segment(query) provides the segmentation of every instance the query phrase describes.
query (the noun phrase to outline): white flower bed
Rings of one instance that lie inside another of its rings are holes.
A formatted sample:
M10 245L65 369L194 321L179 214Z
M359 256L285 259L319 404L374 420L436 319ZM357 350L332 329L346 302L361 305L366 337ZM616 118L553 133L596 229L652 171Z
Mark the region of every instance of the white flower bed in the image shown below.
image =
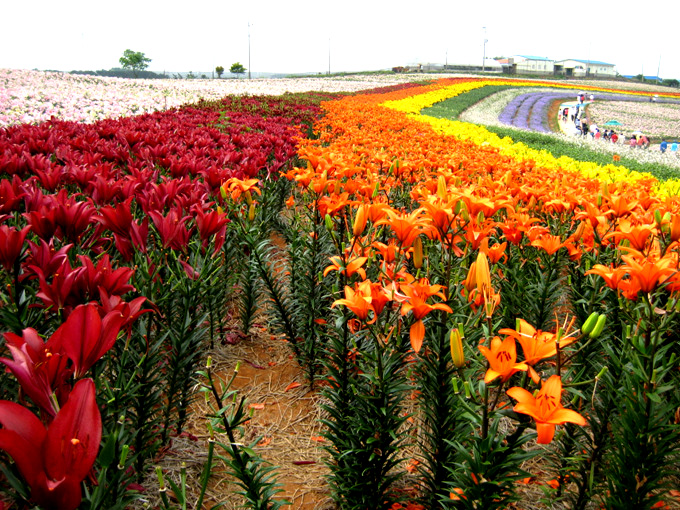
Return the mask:
M591 122L601 125L614 118L624 125L618 130L628 135L638 130L649 136L655 137L666 136L674 136L680 139L680 105L648 102L629 102L625 101L601 102L595 102L588 106L587 112Z
M321 77L310 77L291 79L264 79L176 80L172 79L152 80L136 80L78 75L63 73L0 69L0 127L21 123L36 123L55 117L63 120L90 122L105 118L114 118L156 111L196 102L200 99L218 99L230 94L277 95L287 92L319 91L324 92L350 92L404 83L423 79L423 75L392 74L386 75L356 75L329 78ZM437 74L433 79L445 76Z

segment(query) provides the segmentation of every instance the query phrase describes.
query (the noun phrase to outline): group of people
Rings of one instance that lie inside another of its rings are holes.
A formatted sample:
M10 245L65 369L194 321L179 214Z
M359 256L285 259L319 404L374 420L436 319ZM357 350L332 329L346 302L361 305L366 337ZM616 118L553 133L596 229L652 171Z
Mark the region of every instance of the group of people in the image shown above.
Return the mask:
M660 147L660 149L661 153L666 153L666 151L670 149L670 153L677 156L678 154L678 141L673 141L670 145L665 139L661 142Z

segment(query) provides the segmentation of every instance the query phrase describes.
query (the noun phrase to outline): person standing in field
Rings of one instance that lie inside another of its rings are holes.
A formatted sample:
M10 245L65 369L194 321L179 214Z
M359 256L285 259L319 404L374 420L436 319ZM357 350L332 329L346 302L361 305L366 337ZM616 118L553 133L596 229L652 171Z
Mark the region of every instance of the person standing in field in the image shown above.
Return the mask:
M660 145L660 149L661 153L665 153L667 149L668 145L668 144L666 140L663 140Z

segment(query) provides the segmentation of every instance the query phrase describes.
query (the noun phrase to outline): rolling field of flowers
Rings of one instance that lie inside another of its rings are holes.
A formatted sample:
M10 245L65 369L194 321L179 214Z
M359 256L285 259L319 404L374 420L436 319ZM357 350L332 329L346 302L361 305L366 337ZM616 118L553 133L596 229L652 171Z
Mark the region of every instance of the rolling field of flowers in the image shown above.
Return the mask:
M573 83L463 77L416 83L380 77L380 87L346 95L348 82L311 92L280 95L176 96L177 103L160 106L158 92L136 91L91 117L38 122L47 109L31 112L25 102L0 132L0 320L5 331L0 349L0 469L0 508L85 509L143 508L252 508L397 509L679 508L680 452L680 301L680 182L649 164L628 168L623 160L602 163L556 154L474 123L427 115L428 107L492 87L498 120L511 108L513 120L536 131L548 130L550 106L572 92ZM258 371L284 364L280 356L261 365L246 357L229 366L224 353L253 342L262 330L276 343L261 350L272 353L283 344L297 372L283 391L249 402L241 362ZM275 427L258 434L275 404L291 391L306 397L312 427L281 437ZM322 486L301 476L280 486L282 468L272 464L272 451L296 450L306 443L305 457L289 462L297 472L324 464ZM176 469L167 463L184 437L194 438L197 450ZM65 105L83 113L81 95L66 91L59 100L45 93L40 104ZM644 96L650 92L580 84L588 93ZM320 494L313 503L300 497L312 484ZM130 104L157 111L134 116ZM677 101L680 95L663 90L661 100ZM122 82L131 90L142 82Z

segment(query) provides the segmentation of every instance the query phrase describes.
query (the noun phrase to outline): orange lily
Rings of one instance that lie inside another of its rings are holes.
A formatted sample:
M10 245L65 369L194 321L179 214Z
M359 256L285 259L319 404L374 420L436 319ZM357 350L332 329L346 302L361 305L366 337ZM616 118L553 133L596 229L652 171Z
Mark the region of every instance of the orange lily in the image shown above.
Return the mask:
M533 367L538 362L556 355L557 351L556 342L557 338L557 334L540 330L536 330L533 326L524 320L520 318L518 330L507 328L499 330L499 333L511 336L517 340L522 347L524 355L524 363L528 365L528 372L532 379L537 385L540 380L538 374ZM572 336L562 336L558 345L561 349L574 342L576 338Z
M555 426L568 422L583 426L587 424L585 418L575 411L564 408L561 404L562 383L559 375L554 375L545 381L535 397L525 389L518 387L513 387L506 391L508 395L518 401L513 410L518 413L530 415L536 422L536 429L538 434L537 443L542 444L548 444L552 441L555 431Z
M542 248L548 255L552 255L558 251L561 248L565 246L565 244L561 242L561 238L558 236L547 234L545 234L534 240L531 243L532 246Z
M222 187L225 193L228 193L234 201L238 200L243 193L249 200L250 203L251 192L261 195L260 189L256 186L260 180L256 179L247 179L243 180L236 178L231 178L225 182Z
M503 383L518 371L526 371L529 367L524 363L516 363L516 346L515 339L510 336L506 337L503 341L497 336L491 340L490 349L483 345L477 346L488 361L490 366L485 375L484 380L487 384L500 376Z
M643 258L642 263L637 261L635 255L621 255L621 259L627 264L620 267L621 269L630 275L631 279L627 294L623 294L628 298L637 294L638 289L647 294L656 288L669 280L669 279L677 270L677 266L676 261L669 257L664 257L654 261L649 258Z
M339 256L333 256L328 259L333 263L326 267L323 274L324 277L333 270L338 271L338 273L345 273L348 278L355 274L359 274L364 281L366 278L366 272L362 267L368 259L368 257L357 257L346 265L344 265L343 259Z
M647 225L638 225L632 226L628 220L622 220L619 224L618 230L605 236L605 239L614 238L619 242L623 239L629 240L631 247L639 251L644 251L653 235L653 226Z
M429 281L425 278L416 282L412 281L401 285L401 290L406 297L406 301L402 305L400 314L404 316L410 311L416 320L412 325L410 329L410 340L412 348L415 352L419 352L425 335L425 328L422 319L429 313L434 310L442 310L452 314L453 311L449 306L443 303L438 303L431 305L425 301L432 296L437 296L445 299L441 285L429 285Z
M371 282L366 280L356 285L355 284L355 289L345 285L345 298L334 301L330 308L332 308L338 305L344 305L352 311L361 321L365 321L368 317L369 313L373 309L371 304L372 300L372 295L370 286ZM370 323L375 321L375 317Z
M386 209L387 217L376 222L376 226L385 224L389 225L397 238L399 244L403 247L409 247L418 235L429 229L426 221L422 216L422 209L418 209L409 214L403 214L391 209Z

